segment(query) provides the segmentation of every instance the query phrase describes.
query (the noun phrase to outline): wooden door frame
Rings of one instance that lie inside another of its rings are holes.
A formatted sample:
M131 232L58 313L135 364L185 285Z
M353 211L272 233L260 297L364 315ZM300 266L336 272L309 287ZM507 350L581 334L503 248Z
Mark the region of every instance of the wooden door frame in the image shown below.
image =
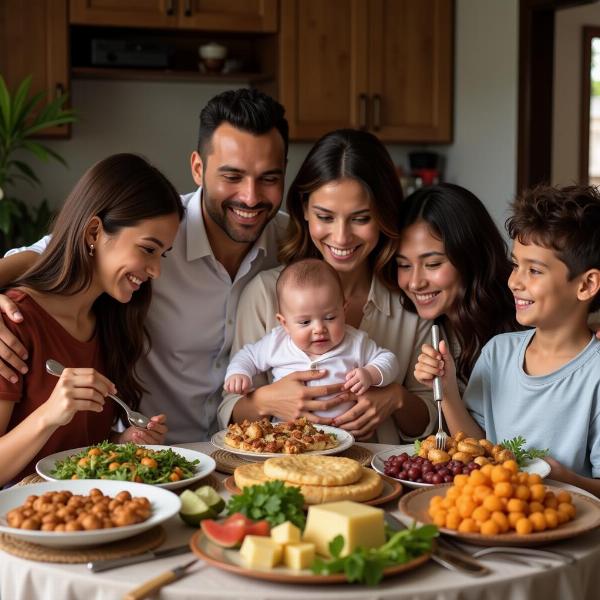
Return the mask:
M552 165L553 108L554 51L555 41L555 14L558 10L591 3L595 0L520 0L519 9L519 68L518 101L517 166L517 193L527 187L543 182L550 182Z

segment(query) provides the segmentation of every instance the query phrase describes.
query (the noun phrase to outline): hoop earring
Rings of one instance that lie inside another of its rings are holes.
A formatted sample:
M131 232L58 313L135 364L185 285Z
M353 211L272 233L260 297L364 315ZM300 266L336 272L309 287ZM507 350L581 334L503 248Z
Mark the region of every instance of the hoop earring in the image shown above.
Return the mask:
M94 244L90 244L89 248L89 252L88 253L90 257L93 257L94 255Z

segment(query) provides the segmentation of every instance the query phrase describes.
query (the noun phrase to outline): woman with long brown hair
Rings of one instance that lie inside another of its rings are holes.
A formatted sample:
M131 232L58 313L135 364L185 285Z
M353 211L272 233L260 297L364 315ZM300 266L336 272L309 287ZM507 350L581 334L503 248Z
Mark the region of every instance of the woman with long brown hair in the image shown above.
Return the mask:
M473 193L458 185L445 183L424 188L413 193L404 201L400 210L401 235L397 255L397 278L404 308L441 325L456 362L457 376L462 386L466 385L474 365L484 345L495 335L521 328L516 321L513 297L506 283L512 269L504 240L484 205Z
M0 381L0 485L31 472L37 459L58 451L99 442L111 436L114 440L156 444L162 440L166 431L163 415L153 416L146 430L131 427L119 434L111 432L115 417L113 401L105 403L106 394L117 392L133 408L137 407L143 389L135 374L135 364L145 348L144 321L151 298L151 280L159 276L161 256L172 246L183 212L180 197L165 177L143 159L131 154L117 154L97 163L83 175L67 199L55 222L50 243L36 264L10 287L7 294L17 305L24 318L23 323L7 323L27 348L29 371L13 382ZM45 363L50 357L67 366L58 380L45 371Z
M290 219L287 234L281 246L280 261L284 264L308 257L321 258L330 264L340 276L347 305L346 323L366 332L375 343L395 353L400 365L400 372L394 383L382 388L372 388L357 397L345 391L328 401L318 398L341 390L342 385L321 385L319 380L324 374L307 364L307 370L291 374L268 386L265 379L254 378L255 391L245 396L227 395L218 411L221 424L269 415L285 420L305 416L316 422L331 424L347 429L360 439L372 439L375 433L377 441L393 443L423 435L431 429L433 405L429 400L430 392L413 378L413 370L420 347L429 338L430 324L402 308L397 288L394 258L398 235L397 225L402 193L393 164L383 144L370 133L353 130L337 130L322 137L309 152L289 190L286 204ZM248 284L239 302L235 334L232 352L262 337L276 325L277 306L275 284L281 268L262 272ZM333 420L316 415L314 411L325 411L349 400L354 400L353 406Z

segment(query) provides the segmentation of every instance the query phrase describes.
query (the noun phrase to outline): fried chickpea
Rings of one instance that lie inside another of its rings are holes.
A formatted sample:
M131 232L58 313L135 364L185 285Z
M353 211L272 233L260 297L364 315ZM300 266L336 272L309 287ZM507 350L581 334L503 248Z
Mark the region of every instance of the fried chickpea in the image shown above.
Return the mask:
M576 514L576 510L574 506L572 504L564 502L560 502L557 510L560 512L566 513L568 515L569 519L573 519L574 518Z
M95 502L97 498L102 498L105 496L104 495L100 489L96 488L92 488L89 493L89 495Z
M487 476L487 477L491 477L491 472L493 468L493 465L490 463L487 464L481 467L480 472Z
M522 484L518 484L515 489L514 492L514 496L519 499L525 501L529 500L530 496L530 490L528 486Z
M471 517L481 524L486 521L490 518L490 512L484 506L479 506L473 510Z
M462 518L466 518L471 517L473 513L477 506L471 498L463 496L457 500L457 507Z
M508 519L510 527L515 528L516 528L516 523L521 519L525 519L526 515L523 513L518 513L514 512L516 513L509 513L508 515Z
M41 526L41 522L39 518L33 516L26 519L21 523L21 529L30 530L39 530Z
M155 469L159 466L158 465L157 461L153 458L147 457L145 457L140 460L141 464L151 469Z
M493 490L489 486L485 485L479 485L475 487L473 494L473 499L477 502L483 503L486 497L493 495Z
M441 502L442 502L443 498L442 496L435 496L431 498L430 503L430 507L438 506Z
M568 491L564 490L560 490L557 494L556 496L559 503L572 503L572 497L570 493Z
M7 515L7 521L9 526L15 528L20 528L25 518L22 513L19 509L12 509Z
M500 465L495 465L492 469L490 478L493 483L508 482L511 480L511 472Z
M543 502L545 498L546 494L546 490L544 484L538 483L540 484L535 484L530 486L531 499L539 502Z
M446 498L455 499L459 497L461 493L459 489L455 486L452 486L447 489L446 494Z
M119 500L120 502L124 502L132 500L131 499L131 494L127 491L120 491L115 497L115 499Z
M84 530L84 529L83 525L76 520L74 520L69 522L64 525L64 530L67 531L80 531Z
M517 463L514 459L509 459L511 460L506 460L502 465L505 469L509 470L511 473L515 474L519 471Z
M102 453L102 451L98 448L92 448L87 452L88 456L100 456Z
M66 525L64 524L59 524L55 527L54 531L59 532L64 532L66 529Z
M530 513L539 512L543 512L545 508L543 504L537 501L533 501L531 502L530 502L528 507Z
M93 530L101 528L102 522L96 515L90 514L85 514L83 519L81 519L81 524L85 530Z
M491 512L502 511L503 507L502 503L500 498L493 494L490 494L484 498L482 506Z
M552 508L546 508L543 513L546 521L547 529L554 529L558 527L559 523L558 515L558 511Z
M481 534L486 535L498 535L499 531L499 526L494 520L490 519L482 523L480 530Z
M490 517L498 526L500 533L506 533L510 528L510 524L508 518L504 513L499 511L494 511Z
M478 525L474 519L470 518L464 518L461 522L457 530L462 533L478 533L480 529L479 525Z
M470 475L469 479L469 483L475 486L485 485L489 484L489 480L488 476L483 473L479 470L474 470Z
M540 475L536 473L530 473L532 474L528 474L528 483L530 487L534 485L540 484L542 483L542 479Z
M181 479L181 477L178 473L172 472L169 476L169 480L173 482L182 480Z
M507 508L508 512L526 512L526 504L523 500L516 498L509 498L506 509Z
M501 498L511 498L513 493L513 485L507 481L503 481L495 484L494 489L494 494Z
M457 530L461 522L461 518L459 514L453 513L448 512L445 523L445 527L453 530Z
M547 491L546 495L545 496L543 504L547 508L557 509L559 502L558 497L551 491Z
M531 521L528 518L524 517L517 520L514 526L516 533L520 535L527 535L533 532L533 526Z
M455 476L453 482L455 487L462 488L467 484L468 480L468 475L464 474L460 474Z
M565 512L557 509L557 513L558 523L560 525L569 521L570 519L569 515Z
M52 523L42 523L41 528L39 528L43 531L54 531L57 525L58 524Z
M544 514L541 512L532 512L528 518L532 524L534 531L544 531L546 528L546 520Z

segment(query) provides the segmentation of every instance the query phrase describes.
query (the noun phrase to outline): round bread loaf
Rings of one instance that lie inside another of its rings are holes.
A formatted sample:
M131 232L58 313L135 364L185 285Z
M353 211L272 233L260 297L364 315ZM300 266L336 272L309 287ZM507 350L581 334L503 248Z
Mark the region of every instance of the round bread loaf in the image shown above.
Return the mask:
M362 476L362 466L356 461L350 458L326 456L294 455L267 459L264 463L264 474L271 478L298 484L326 486L335 486L351 484L360 480Z
M365 467L361 467L362 476L357 482L345 485L331 486L308 485L296 484L289 482L283 482L288 486L294 486L300 488L307 505L344 500L351 500L359 502L373 499L380 495L383 489L383 481L379 474ZM263 463L252 463L235 468L234 477L237 487L241 489L248 486L262 484L272 479L265 475L263 468Z

